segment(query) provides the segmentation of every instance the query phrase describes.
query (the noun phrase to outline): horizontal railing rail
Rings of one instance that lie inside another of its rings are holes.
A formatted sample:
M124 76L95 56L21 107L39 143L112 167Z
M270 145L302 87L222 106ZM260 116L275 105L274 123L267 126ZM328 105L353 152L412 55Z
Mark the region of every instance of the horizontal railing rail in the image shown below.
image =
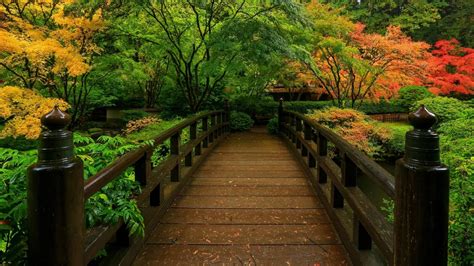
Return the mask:
M51 160L39 159L38 165L34 165L30 178L33 185L28 199L37 207L29 209L32 222L30 227L36 231L43 230L41 235L32 234L29 256L31 262L48 265L84 265L92 261L101 250L107 247L107 255L101 263L109 265L129 265L161 217L197 168L212 150L230 131L228 103L225 110L203 112L187 119L160 134L150 142L146 142L141 146L123 155L84 182L82 161L73 156L72 133L64 129L69 122L67 114L63 113L57 108L45 117L45 126L49 128L42 133L40 156ZM145 237L131 237L124 221L120 220L116 224L96 226L83 232L84 224L83 214L86 201L105 186L121 176L130 168L134 170L135 179L141 186L141 194L133 195L144 219ZM57 240L54 247L41 245L45 242L47 235ZM159 152L159 156L165 156L154 165L152 161L153 152ZM43 177L50 175L50 169L54 169L57 179L51 180ZM56 189L50 193L40 188L51 187ZM40 228L43 224L54 225L47 228ZM184 141L183 131L189 131ZM38 213L38 210L48 210L44 213ZM75 230L62 230L67 227ZM65 158L57 161L58 156ZM36 183L41 180L42 184Z
M361 173L382 189L387 194L388 198L393 200L395 195L395 185L393 176L362 152L329 129L316 123L300 113L284 110L282 121L282 131L284 135L294 146L298 150L298 155L305 163L313 180L314 187L318 192L342 239L352 257L362 261L359 250L370 250L374 241L386 261L390 261L393 256L393 226L387 220L384 213L377 208L357 185L357 180ZM328 151L330 144L334 146L340 158L339 164L332 159ZM354 217L349 217L350 213L344 208L346 202L351 212ZM351 228L347 228L347 221L352 221ZM369 256L368 252L364 255Z
M209 151L229 130L226 112L222 111L213 111L203 113L187 119L162 133L153 140L153 145L146 145L135 150L127 153L86 181L84 188L84 196L86 200L110 182L125 172L128 168L133 167L135 172L135 179L142 185L142 193L136 197L145 220L146 235L155 226L159 217L169 205L189 177L191 172L196 168ZM121 255L110 263L115 263L117 259L126 261L134 257L134 249L130 249L130 245L138 245L143 242L140 238L129 239L124 225L121 220L120 225L103 226L89 230L86 234L86 262L90 261L112 238L119 239L120 244L129 250L127 256ZM152 166L151 157L155 148L169 140L169 155L156 166ZM181 139L182 131L189 128L189 140L182 143ZM168 195L164 193L166 186L172 187ZM200 124L201 132L197 132Z
M406 138L405 157L397 161L395 177L361 151L330 129L315 122L302 114L284 109L281 100L278 114L279 130L296 157L304 166L313 186L323 203L353 263L358 265L444 265L447 261L447 235L449 175L446 167L441 164L439 158L439 137L431 128L436 121L436 117L422 106L417 112L410 114L410 123L414 126L414 130L407 133ZM385 198L391 200L395 204L394 224L388 221L388 213L375 205L364 187L358 185L361 179L366 180L385 194Z

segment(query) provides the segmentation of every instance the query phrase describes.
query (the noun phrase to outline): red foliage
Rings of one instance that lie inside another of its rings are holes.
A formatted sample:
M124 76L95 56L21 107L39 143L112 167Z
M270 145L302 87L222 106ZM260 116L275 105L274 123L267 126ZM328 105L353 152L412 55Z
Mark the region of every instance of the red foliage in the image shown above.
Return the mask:
M461 47L459 42L454 39L450 40L441 40L435 43L432 53L433 57L430 61L431 67L431 72L428 79L433 93L446 95L453 94L461 94L474 95L474 49Z

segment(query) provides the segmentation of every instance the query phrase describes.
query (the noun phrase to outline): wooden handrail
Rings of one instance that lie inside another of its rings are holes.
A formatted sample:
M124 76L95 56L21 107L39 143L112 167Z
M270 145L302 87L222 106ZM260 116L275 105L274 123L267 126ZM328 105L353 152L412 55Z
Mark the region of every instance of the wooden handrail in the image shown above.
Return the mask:
M146 145L135 150L128 152L87 180L84 187L84 196L86 200L101 189L110 182L119 176L128 168L134 165L139 159L143 157L146 152L152 150L182 130L203 118L218 114L223 113L223 110L216 111L204 112L183 121L171 128L163 132L153 139L153 146Z
M146 238L169 206L200 164L221 139L230 132L228 103L223 110L203 112L185 120L158 135L150 145L145 144L125 154L88 179L84 185L83 178L83 164L74 154L72 142L72 133L64 129L69 122L68 115L56 109L44 119L49 129L41 134L45 136L41 141L39 164L32 166L29 206L38 205L29 209L30 230L31 236L29 259L35 264L54 265L58 264L81 265L89 263L108 243L113 242L115 252L109 253L105 263L116 265L131 264L131 260L144 242L144 238L130 237L125 222L121 220L114 225L101 225L83 232L83 225L84 202L108 184L120 176L130 167L134 168L136 181L141 185L141 194L134 197L144 218ZM155 149L170 139L170 155L154 167L150 159ZM181 132L189 127L190 139L185 143L181 142ZM49 236L55 239L54 247L46 245ZM51 192L40 189L46 187L56 188ZM46 178L54 170L54 179ZM202 129L199 133L197 124L202 123ZM41 235L35 234L41 230Z
M279 129L294 154L305 167L306 172L320 197L349 254L354 265L380 264L397 265L444 265L447 260L447 230L449 178L447 168L440 164L438 137L430 128L437 119L423 107L411 116L410 121L415 129L407 134L406 139L407 144L405 158L397 161L397 178L393 176L365 154L328 128L297 112L284 110L282 100L278 112ZM396 209L395 226L387 221L387 214L378 209L357 185L361 172L384 192L388 198L394 200ZM330 156L328 143L334 145L339 156L337 164ZM352 228L347 228L348 221L352 221Z
M395 195L395 187L394 176L370 158L364 153L349 143L340 136L330 129L319 124L302 114L292 111L285 110L285 113L292 115L302 120L317 132L323 135L326 139L332 143L343 153L350 157L351 160L356 164L358 168L366 174L368 178L377 183L390 198L393 199Z

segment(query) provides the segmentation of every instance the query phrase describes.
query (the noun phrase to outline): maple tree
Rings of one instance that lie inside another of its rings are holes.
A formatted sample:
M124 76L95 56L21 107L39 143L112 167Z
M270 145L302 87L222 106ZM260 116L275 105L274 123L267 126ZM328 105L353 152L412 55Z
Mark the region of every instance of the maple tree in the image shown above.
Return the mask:
M428 81L432 91L437 94L447 95L454 94L474 95L474 49L470 48L461 47L460 43L455 38L450 40L441 40L435 43L432 53L433 57L430 61L431 68L431 72L428 78Z
M336 31L329 25L332 31L315 32L320 35L316 40L315 47L311 55L308 65L320 84L337 103L339 107L345 106L346 99L350 100L352 107L356 107L356 103L368 98L389 98L395 95L397 89L403 86L422 83L419 77L424 77L427 66L426 60L431 56L428 51L429 45L423 42L416 42L402 32L400 28L395 26L389 26L385 35L364 32L365 26L359 23L354 24L339 14L337 10L326 9L325 12L321 12L323 5L313 2L307 9L312 13L317 25L337 20L341 21L340 28Z
M94 41L94 36L104 28L100 9L89 12L82 9L71 8L76 2L72 0L64 0L60 1L52 0L37 1L17 0L4 1L0 2L0 16L3 20L0 24L0 66L6 70L6 84L17 85L30 89L45 89L52 96L63 99L73 106L72 117L74 126L80 116L84 114L91 88L88 82L88 74L90 73L93 57L101 51Z
M0 132L0 138L9 136L16 137L23 136L29 139L37 139L41 131L41 124L40 120L43 115L51 111L56 105L64 110L69 108L69 105L61 99L49 98L45 98L33 90L10 86L0 87L0 118L4 120L5 126Z

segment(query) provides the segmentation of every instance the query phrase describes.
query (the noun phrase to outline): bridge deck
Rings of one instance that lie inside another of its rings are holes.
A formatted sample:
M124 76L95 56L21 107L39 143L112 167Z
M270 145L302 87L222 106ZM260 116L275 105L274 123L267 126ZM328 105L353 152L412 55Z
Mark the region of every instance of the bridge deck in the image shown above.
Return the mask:
M256 128L249 132L233 134L213 152L194 175L192 180L164 216L135 260L135 265L206 265L210 264L255 265L344 265L349 264L346 252L329 220L324 207L312 191L301 167L281 140L266 133L264 128Z

